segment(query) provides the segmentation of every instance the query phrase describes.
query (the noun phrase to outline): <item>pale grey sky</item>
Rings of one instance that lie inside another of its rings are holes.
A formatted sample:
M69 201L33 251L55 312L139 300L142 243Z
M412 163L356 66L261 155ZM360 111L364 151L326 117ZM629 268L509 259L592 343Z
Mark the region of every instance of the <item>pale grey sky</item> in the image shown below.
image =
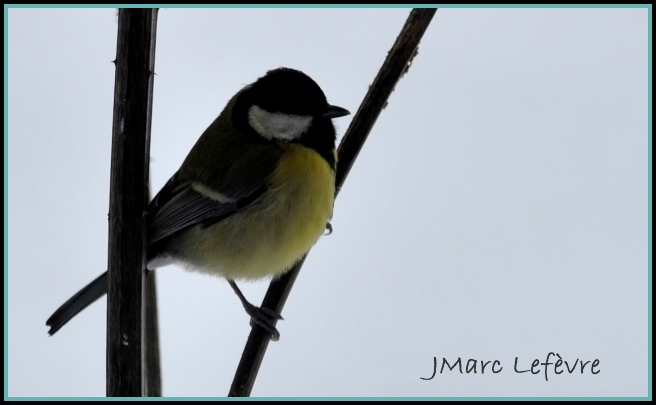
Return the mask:
M646 396L648 378L648 9L568 9L439 9L408 74L398 84L336 201L332 235L321 238L310 254L283 311L280 341L270 344L253 391L254 396ZM8 15L8 317L8 394L12 396L105 396L105 301L98 301L49 339L44 321L57 307L106 268L108 187L116 37L116 9L10 9ZM302 70L320 83L330 102L355 111L409 13L407 9L166 9L159 12L151 155L152 188L156 192L176 170L200 134L238 89L281 65ZM226 281L169 267L158 271L164 396L226 396L249 330L248 319ZM568 361L599 359L599 373L534 375L512 371L516 356L520 370L553 351ZM434 358L500 360L502 373L443 373L428 382ZM244 292L252 302L259 303L269 283L244 284ZM352 116L336 121L340 138Z

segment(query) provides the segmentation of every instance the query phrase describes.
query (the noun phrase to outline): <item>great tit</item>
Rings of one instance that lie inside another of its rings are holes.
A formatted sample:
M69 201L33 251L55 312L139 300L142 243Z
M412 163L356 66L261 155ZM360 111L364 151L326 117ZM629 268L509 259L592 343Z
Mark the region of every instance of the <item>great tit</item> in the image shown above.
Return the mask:
M220 114L200 137L178 170L149 204L147 220L147 257L149 270L175 262L192 270L225 277L238 296L253 321L266 329L275 341L280 336L274 325L280 315L269 309L257 307L247 302L234 281L283 275L311 248L327 227L332 216L335 188L336 153L335 148L336 134L331 119L350 114L346 109L328 104L324 93L315 81L301 71L282 67L271 71L234 95ZM107 271L63 304L46 322L51 336L78 313L107 292Z

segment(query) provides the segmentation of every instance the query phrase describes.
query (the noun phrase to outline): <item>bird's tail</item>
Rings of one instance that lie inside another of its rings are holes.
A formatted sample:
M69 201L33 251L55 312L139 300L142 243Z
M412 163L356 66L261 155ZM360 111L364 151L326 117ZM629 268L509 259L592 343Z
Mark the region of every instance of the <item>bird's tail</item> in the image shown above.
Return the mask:
M108 285L107 272L105 272L98 277L77 293L56 310L50 318L46 321L46 325L50 326L49 335L53 335L71 319L81 311L108 292Z

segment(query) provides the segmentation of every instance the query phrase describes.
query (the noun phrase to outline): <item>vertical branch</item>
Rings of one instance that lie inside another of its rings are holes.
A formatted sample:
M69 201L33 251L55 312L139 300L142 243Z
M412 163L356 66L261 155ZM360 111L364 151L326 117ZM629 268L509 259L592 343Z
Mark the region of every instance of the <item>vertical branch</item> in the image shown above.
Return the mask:
M157 9L120 9L118 17L118 32L115 83L109 221L108 296L107 363L107 396L141 396L144 392L143 342L144 300L144 281L146 258L146 226L145 216L148 194L148 173L154 61Z
M390 51L380 70L353 119L338 149L338 163L336 175L336 196L366 139L399 79L406 73L417 51L418 46L437 9L413 9ZM253 386L269 341L270 335L257 325L252 328L229 392L228 396L249 396ZM304 261L305 255L292 269L277 280L272 281L261 307L270 308L280 313Z
M153 271L146 271L145 302L145 381L145 396L150 397L162 397L161 376L161 362L159 340L158 309L157 304L157 294L156 273ZM152 194L149 184L148 197L148 201L152 200Z
M152 271L147 271L146 280L146 295L145 318L145 340L146 396L151 397L162 397L161 384L161 368L159 342L158 317L156 287L156 272Z

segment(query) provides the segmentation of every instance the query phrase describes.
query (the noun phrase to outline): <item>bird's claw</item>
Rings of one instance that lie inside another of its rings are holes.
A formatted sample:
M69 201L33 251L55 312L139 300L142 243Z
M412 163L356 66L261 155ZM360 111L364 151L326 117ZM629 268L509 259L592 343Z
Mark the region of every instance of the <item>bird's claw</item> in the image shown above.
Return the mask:
M281 335L275 327L276 321L285 319L280 314L268 308L257 307L251 304L247 306L244 307L247 313L251 318L250 325L253 326L257 324L268 332L272 341L278 341Z

